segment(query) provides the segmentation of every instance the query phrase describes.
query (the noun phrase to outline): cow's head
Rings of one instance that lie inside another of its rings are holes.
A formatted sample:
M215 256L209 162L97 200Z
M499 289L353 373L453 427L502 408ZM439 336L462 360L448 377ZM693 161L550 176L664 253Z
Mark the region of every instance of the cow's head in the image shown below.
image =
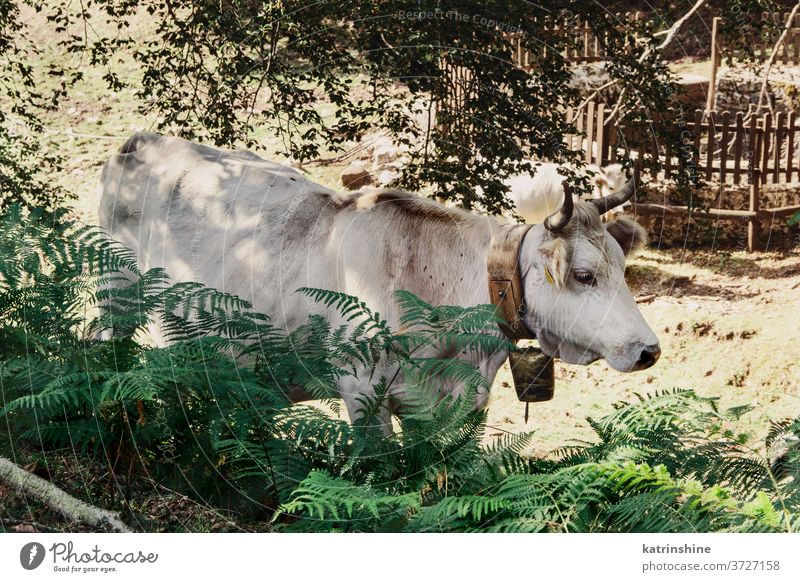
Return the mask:
M642 317L624 279L625 257L645 243L645 229L624 216L603 224L599 216L633 197L638 179L638 171L632 180L618 192L600 199L575 203L567 190L561 210L529 231L521 247L520 262L526 301L525 325L535 334L544 352L570 363L587 364L603 357L615 370L627 372L645 369L653 365L661 355L658 339Z
M599 168L592 178L593 192L593 197L598 198L607 196L622 189L627 182L624 167L620 163L615 163Z
M602 168L591 166L597 170L592 177L592 199L598 199L603 198L608 196L623 189L627 181L625 171L621 164L615 163ZM617 206L613 207L606 213L601 215L601 219L605 222L613 219L614 216L622 212L628 201L624 201Z

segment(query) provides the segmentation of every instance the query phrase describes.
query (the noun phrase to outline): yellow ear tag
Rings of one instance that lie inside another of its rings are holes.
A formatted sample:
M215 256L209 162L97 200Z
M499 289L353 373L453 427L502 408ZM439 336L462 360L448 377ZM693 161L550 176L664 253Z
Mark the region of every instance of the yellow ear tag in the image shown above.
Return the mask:
M546 266L544 270L546 280L550 285L554 285L555 283L553 278L548 268Z

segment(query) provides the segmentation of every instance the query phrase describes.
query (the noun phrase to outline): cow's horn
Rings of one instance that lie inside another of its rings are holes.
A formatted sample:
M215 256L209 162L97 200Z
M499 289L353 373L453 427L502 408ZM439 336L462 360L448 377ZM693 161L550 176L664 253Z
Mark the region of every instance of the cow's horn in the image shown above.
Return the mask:
M634 168L633 177L623 188L616 192L607 196L597 199L590 200L590 203L594 205L600 215L604 214L610 210L623 204L631 199L639 188L639 184L640 172L637 164Z
M545 228L549 231L555 233L563 229L568 223L572 216L574 207L573 198L568 182L566 180L562 183L564 194L564 200L561 208L553 214L547 217L544 222Z

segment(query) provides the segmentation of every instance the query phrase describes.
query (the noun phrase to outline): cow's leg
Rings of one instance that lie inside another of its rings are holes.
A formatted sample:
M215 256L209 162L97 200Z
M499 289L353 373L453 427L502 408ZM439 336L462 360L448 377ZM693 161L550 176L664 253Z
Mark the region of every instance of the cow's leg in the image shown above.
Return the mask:
M97 305L100 317L104 317L106 324L113 323L113 316L109 305L109 301L113 302L114 292L125 288L132 284L136 279L135 275L126 269L122 268L119 272L106 273L108 278L104 278L98 286L98 292L109 292L112 298L99 301ZM99 341L108 341L113 337L114 331L113 326L109 326L102 329L95 330L91 337L92 340Z
M481 410L488 405L490 397L490 388L493 383L498 371L508 357L508 350L502 349L491 354L479 353L472 353L466 356L462 355L459 359L464 360L479 371L482 376L488 381L489 386L485 388L480 386L472 396L474 409ZM449 379L438 382L441 397L449 396L455 398L464 397L466 390L466 385L460 381Z
M479 360L473 360L472 364L478 368L481 373L487 380L490 386L494 383L497 373L508 357L508 350L499 350L489 356ZM488 389L486 390L480 389L476 395L475 408L479 410L483 409L489 404L490 393Z
M351 422L364 418L364 406L371 406L376 398L375 390L369 378L369 374L366 370L359 374L363 380L358 377L347 377L339 380L339 390L348 412ZM374 415L371 425L379 429L387 436L391 436L393 432L391 417L391 410L388 396L384 396L379 404L379 410Z

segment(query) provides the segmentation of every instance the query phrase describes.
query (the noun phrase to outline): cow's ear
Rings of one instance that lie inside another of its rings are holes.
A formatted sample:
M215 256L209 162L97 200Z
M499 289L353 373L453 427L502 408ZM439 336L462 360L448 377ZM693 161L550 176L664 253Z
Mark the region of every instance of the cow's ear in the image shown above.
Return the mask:
M628 256L644 247L647 242L647 232L643 227L628 217L623 216L619 216L607 223L605 227L608 233L615 239L622 249L623 253Z
M542 245L539 249L542 259L543 275L547 282L553 285L558 289L563 288L566 280L568 268L567 253L567 247L565 242L560 238L554 238L554 239Z

